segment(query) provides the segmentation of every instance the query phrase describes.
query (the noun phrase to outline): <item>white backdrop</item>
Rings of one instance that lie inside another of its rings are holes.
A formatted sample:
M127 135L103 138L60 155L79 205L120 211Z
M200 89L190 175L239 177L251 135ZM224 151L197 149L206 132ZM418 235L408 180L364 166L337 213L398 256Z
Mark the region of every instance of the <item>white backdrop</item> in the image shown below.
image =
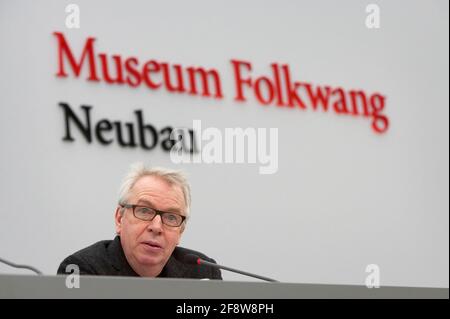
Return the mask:
M97 241L114 237L113 217L119 184L130 163L137 161L183 169L188 173L193 189L192 217L180 245L204 252L222 264L290 282L364 284L366 264L378 264L381 272L381 285L449 287L449 152L448 1L377 1L381 11L381 29L368 29L365 25L367 1L133 1L113 3L106 1L76 1L81 11L81 29L67 29L65 7L70 1L0 1L0 143L1 147L0 256L18 263L32 264L47 274L53 274L64 257ZM172 164L168 155L158 147L152 151L123 149L116 145L87 144L77 132L73 143L63 142L64 120L62 111L56 104L65 101L80 114L80 104L93 105L93 117L125 121L134 119L133 110L142 109L148 122L158 127L165 125L192 126L192 119L201 119L204 126L227 127L279 127L279 169L275 175L259 175L257 165L231 164ZM140 88L94 84L71 75L65 79L57 78L57 46L53 31L63 32L74 51L78 54L88 36L96 37L96 51L183 64L217 68L222 78L224 100L208 99ZM253 75L270 73L270 62L288 63L296 80L382 93L387 96L385 111L391 122L388 131L381 135L373 133L368 119L343 117L328 113L279 109L261 106L252 98L241 104L233 102L234 86L230 61L234 58L252 61ZM29 273L1 265L1 273ZM224 278L230 280L253 280L225 272Z

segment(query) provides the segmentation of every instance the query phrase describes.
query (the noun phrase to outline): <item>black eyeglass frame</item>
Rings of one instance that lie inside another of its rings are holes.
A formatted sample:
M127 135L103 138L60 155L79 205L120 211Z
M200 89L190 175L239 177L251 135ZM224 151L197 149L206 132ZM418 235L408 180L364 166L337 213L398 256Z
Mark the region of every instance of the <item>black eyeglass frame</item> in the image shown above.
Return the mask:
M143 205L137 205L122 203L124 204L119 204L121 207L126 208L131 208L133 213L133 216L140 220L147 221L151 221L158 215L159 215L163 224L170 227L179 227L183 224L187 217L176 213L168 212L157 210L151 207ZM154 216L150 219L144 219L137 217L135 213L135 208L138 207L144 207L155 212ZM176 215L180 217L181 217L181 222L177 225L170 225L165 223L164 220L163 215L167 215L165 214Z

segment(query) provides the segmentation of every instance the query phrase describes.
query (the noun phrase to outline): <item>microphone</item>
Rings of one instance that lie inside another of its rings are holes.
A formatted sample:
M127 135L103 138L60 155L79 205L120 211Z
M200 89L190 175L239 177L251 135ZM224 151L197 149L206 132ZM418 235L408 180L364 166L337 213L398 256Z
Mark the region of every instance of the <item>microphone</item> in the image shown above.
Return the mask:
M210 266L216 268L227 270L233 272L252 277L271 282L277 282L279 281L270 278L261 276L243 271L220 265L204 260L197 256L193 254L188 254L183 257L185 262L189 264L204 265Z
M7 260L0 258L0 262L8 265L12 267L17 268L27 269L32 271L39 275L42 275L42 272L35 268L31 266L25 265L16 264Z

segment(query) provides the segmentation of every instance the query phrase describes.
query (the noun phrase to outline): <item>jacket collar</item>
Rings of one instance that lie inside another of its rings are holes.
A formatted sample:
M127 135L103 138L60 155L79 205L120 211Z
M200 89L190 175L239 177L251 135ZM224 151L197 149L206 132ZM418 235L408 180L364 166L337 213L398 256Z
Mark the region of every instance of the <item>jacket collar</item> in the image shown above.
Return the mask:
M117 275L122 276L139 276L131 267L128 262L125 256L120 240L120 236L116 236L113 240L108 247L108 256L114 269L118 272Z
M129 264L124 253L120 240L120 236L116 236L113 240L108 247L108 255L112 265L117 272L117 275L122 276L139 276L132 268ZM172 254L166 264L163 268L161 272L157 277L169 277L178 278L183 277L184 273L185 273L183 264L175 258Z
M163 277L180 278L184 277L185 272L184 269L185 268L183 264L175 258L173 254L172 254L161 272L158 276L159 277ZM176 246L175 251L177 248Z

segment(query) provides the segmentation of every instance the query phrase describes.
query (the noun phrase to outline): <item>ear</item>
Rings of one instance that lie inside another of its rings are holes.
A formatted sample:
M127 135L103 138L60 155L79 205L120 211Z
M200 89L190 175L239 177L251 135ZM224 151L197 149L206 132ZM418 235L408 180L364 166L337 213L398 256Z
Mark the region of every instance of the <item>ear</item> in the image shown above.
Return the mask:
M118 206L117 207L115 213L115 226L116 232L119 236L120 235L122 227L122 222L123 214L121 213L122 207Z
M180 233L178 237L177 245L179 245L182 235L185 229L185 225L184 222L180 228Z

